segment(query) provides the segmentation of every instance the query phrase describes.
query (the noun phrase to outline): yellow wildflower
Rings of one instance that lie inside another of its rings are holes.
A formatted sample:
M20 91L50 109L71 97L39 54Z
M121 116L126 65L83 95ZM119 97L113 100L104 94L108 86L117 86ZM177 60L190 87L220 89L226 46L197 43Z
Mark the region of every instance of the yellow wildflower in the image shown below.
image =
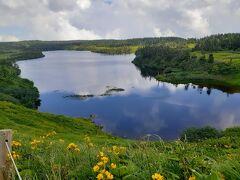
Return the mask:
M17 148L21 147L22 145L20 142L16 141L12 141L12 147Z
M113 146L112 148L112 152L117 155L126 151L126 148L124 147Z
M114 178L112 174L110 172L106 171L105 172L104 174L106 175L107 179L112 180Z
M75 151L77 149L77 145L73 143L70 143L67 147L68 150L71 151Z
M191 178L190 176L188 180L196 180L196 177L195 176L191 176Z
M99 156L103 157L104 155L104 153L103 152L99 152Z
M41 143L41 141L34 139L30 144L33 146L35 146Z
M152 175L152 179L155 180L163 180L164 178L161 174L157 173L156 173Z
M11 153L14 160L16 160L20 158L20 156L17 152L13 151L11 152L13 153Z
M94 173L95 172L98 172L100 168L98 165L95 165L93 168Z
M98 162L97 165L99 166L101 166L105 163L101 162Z
M101 159L105 165L109 160L109 158L105 156L101 157Z
M103 174L101 173L99 174L98 174L96 178L99 180L103 180L104 178Z
M100 171L102 172L101 173L103 174L107 171L104 169Z
M117 165L113 163L111 163L111 167L112 169L116 169Z
M31 149L36 149L37 147L41 142L41 141L34 139L31 143L30 141L31 147Z

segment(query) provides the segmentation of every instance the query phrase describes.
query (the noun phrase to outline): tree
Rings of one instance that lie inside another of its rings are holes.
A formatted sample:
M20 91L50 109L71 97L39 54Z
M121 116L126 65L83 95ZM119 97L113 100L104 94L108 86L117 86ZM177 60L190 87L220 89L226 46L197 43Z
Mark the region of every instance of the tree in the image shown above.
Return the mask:
M206 57L207 56L203 55L201 57L200 55L199 61L202 62L206 62Z
M212 53L210 55L209 53L208 61L209 63L213 63L214 61L214 57Z

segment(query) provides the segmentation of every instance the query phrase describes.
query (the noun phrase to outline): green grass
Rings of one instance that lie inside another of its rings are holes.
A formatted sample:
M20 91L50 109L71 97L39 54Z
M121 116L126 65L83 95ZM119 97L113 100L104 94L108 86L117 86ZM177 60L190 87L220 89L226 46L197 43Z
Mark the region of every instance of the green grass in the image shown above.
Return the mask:
M12 104L8 102L0 102L0 129L7 129L9 128L14 130L14 141L20 142L22 146L13 145L13 149L17 165L21 174L24 179L95 179L100 172L94 172L93 168L98 162L102 161L98 153L103 152L108 161L104 166L99 167L108 171L113 175L115 179L150 179L154 173L159 173L167 179L187 179L191 176L195 176L199 179L219 179L223 176L227 179L237 179L240 175L240 128L229 129L224 132L220 139L209 139L198 142L191 142L177 140L168 142L164 141L149 142L145 141L132 141L114 137L105 133L88 119L77 118L73 118L45 113L41 113L35 110L28 109L21 106ZM111 162L117 165L116 169L111 169ZM68 150L69 143L75 144ZM12 176L17 175L13 172Z
M214 57L215 61L220 62L230 63L230 62L232 58L232 63L234 63L239 64L240 62L240 52L236 51L217 51L219 52L214 52L212 53ZM203 53L199 51L194 51L196 52L192 52L191 54L196 56L199 57L204 54L209 54L208 52Z
M2 129L14 129L17 133L14 135L21 136L27 136L31 135L30 138L33 138L54 130L58 134L56 138L64 138L68 140L73 140L77 142L86 135L91 136L94 140L96 136L99 143L104 142L107 140L117 141L119 139L102 132L101 128L93 124L89 119L75 118L66 117L61 115L55 115L47 113L42 113L35 110L29 109L22 106L12 104L12 103L0 101L0 120L1 118L0 127Z
M87 50L93 52L107 54L116 54L114 55L119 54L132 54L136 52L136 50L140 48L142 46L133 45L135 46L121 46L117 47L105 46L96 46L90 45L92 46L88 46L74 45L76 46L72 46L67 49L74 50Z

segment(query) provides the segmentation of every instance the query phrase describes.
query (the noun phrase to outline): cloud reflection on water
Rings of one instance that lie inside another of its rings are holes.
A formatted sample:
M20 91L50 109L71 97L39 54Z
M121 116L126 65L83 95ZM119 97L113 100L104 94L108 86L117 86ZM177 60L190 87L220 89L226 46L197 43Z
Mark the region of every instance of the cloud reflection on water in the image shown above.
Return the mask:
M206 88L200 89L194 86L176 85L166 83L158 82L152 78L144 78L132 63L134 55L118 56L109 56L87 52L65 51L57 51L53 52L45 52L45 58L28 61L22 61L18 63L22 71L22 76L33 80L39 89L41 94L42 104L39 110L41 111L80 117L87 117L91 114L97 114L95 122L102 125L106 131L110 132L116 135L132 138L140 138L147 134L157 134L166 139L176 138L183 129L190 127L200 127L210 125L221 129L235 125L240 125L240 94L235 94L228 96L220 91L212 90L210 94ZM70 94L92 94L99 95L106 91L106 86L113 86L126 89L125 91L116 93L112 96L102 97L98 96L84 101L73 99L63 98L63 96Z

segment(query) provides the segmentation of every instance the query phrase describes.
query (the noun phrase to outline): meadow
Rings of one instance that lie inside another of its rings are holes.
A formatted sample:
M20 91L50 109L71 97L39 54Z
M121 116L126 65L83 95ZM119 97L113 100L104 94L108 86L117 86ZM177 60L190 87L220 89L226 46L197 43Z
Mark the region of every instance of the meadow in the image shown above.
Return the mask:
M21 175L25 179L159 179L211 179L215 180L226 179L238 179L240 175L240 129L236 128L228 129L222 132L220 137L216 138L209 137L205 139L191 138L187 139L171 141L164 141L160 139L153 142L140 140L136 141L117 138L105 133L88 119L73 118L39 112L6 102L0 102L0 116L1 120L0 125L1 129L9 128L13 128L14 132L14 136L12 144L13 149L12 153L14 157ZM16 174L12 171L12 177L15 178Z

